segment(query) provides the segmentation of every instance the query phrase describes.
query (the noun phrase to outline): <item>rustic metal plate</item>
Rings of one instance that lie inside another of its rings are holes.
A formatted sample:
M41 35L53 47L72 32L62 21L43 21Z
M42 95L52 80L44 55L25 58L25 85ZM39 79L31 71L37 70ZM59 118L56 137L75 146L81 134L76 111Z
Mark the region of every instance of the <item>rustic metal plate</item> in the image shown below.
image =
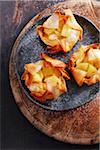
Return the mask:
M86 18L82 16L76 15L74 15L79 24L81 25L84 31L82 41L77 42L77 43L70 52L66 54L64 53L60 53L53 55L49 54L46 49L46 45L41 41L36 32L36 28L38 25L43 23L47 18L48 17L43 18L31 26L29 27L28 31L25 31L19 42L17 47L16 64L16 72L20 85L25 93L31 101L45 109L60 111L63 110L67 110L71 109L76 108L88 102L94 98L95 98L97 94L99 91L99 83L97 83L93 85L90 86L84 85L81 87L78 86L71 75L69 71L69 73L71 77L71 80L70 81L66 81L68 90L68 92L61 95L57 100L51 101L48 100L47 102L42 104L32 97L30 96L29 91L26 87L23 81L21 81L21 76L23 72L24 66L27 63L35 62L39 60L40 59L40 55L43 51L43 53L47 53L48 55L63 61L66 63L69 59L72 53L77 50L77 49L81 44L88 45L86 44L98 43L99 41L99 32L95 25L89 20Z

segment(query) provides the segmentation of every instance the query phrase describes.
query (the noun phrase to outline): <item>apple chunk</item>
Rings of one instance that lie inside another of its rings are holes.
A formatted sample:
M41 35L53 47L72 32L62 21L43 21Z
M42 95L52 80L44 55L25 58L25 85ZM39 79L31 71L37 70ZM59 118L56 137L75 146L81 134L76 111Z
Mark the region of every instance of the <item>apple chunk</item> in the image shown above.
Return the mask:
M94 76L92 75L96 74L97 70L93 65L89 64L87 72L87 75L85 76L89 77Z
M55 30L51 28L44 28L44 33L48 35L52 34L52 32L53 34Z
M84 71L87 71L88 69L89 64L87 63L80 63L75 67Z

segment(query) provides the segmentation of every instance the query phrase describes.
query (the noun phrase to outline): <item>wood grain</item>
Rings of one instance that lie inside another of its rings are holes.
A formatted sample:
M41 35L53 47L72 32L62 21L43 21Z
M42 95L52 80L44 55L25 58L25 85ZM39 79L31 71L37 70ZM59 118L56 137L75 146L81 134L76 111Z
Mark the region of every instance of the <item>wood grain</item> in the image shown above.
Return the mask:
M37 128L47 135L56 139L64 142L68 142L78 144L94 144L100 142L99 131L100 133L99 129L100 117L99 119L100 98L98 97L95 99L86 104L81 107L72 110L59 112L49 111L43 109L29 101L29 100L23 92L18 82L15 71L15 65L16 47L22 35L28 28L30 26L35 22L45 15L45 13L51 13L55 11L56 10L62 10L65 8L71 8L73 12L74 12L87 17L91 19L99 28L98 13L97 9L99 8L97 4L93 1L91 2L90 0L86 1L83 2L82 0L78 1L79 0L75 1L70 1L59 3L58 4L46 9L40 13L29 22L26 27L25 27L16 41L11 54L9 66L9 74L10 82L13 94L15 98L15 100L21 111L32 124ZM15 19L17 24L18 22L16 19L16 13L14 16L14 21Z

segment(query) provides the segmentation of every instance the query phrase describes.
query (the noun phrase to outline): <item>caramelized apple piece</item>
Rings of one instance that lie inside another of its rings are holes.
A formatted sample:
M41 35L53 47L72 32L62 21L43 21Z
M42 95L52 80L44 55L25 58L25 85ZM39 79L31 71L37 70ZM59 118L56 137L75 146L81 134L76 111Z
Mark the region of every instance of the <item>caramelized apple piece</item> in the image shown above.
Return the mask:
M42 82L43 78L43 74L42 71L40 71L37 73L32 74L32 81L37 82Z
M88 70L89 64L87 63L80 63L75 67L81 70L86 71Z
M47 28L44 28L44 33L48 35L49 35L55 32L55 29L50 28L52 29Z
M49 64L48 66L49 67L45 67L44 65L42 72L43 72L43 75L45 78L52 75L60 76L61 75L60 71L56 68L50 65L52 64Z
M87 72L86 77L90 77L96 74L97 73L97 69L92 65L90 64L89 63Z

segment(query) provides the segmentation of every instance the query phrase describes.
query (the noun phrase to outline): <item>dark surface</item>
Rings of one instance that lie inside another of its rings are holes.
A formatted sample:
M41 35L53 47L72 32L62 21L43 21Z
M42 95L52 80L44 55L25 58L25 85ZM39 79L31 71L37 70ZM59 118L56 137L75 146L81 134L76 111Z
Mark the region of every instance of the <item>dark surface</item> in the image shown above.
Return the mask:
M83 86L79 87L73 78L72 76L71 79L72 80L66 81L66 82L68 89L68 91L59 96L57 100L52 101L50 100L46 101L46 103L38 103L40 102L30 96L30 92L29 91L26 87L24 83L24 82L21 81L21 77L24 69L24 65L29 63L38 61L40 58L41 53L47 53L46 46L40 39L36 31L37 26L43 23L47 18L48 17L45 17L36 22L33 26L28 28L28 31L24 32L24 35L21 36L18 46L16 48L17 53L16 54L16 68L17 76L19 80L21 86L25 93L31 101L37 104L46 109L59 111L62 110L67 110L79 107L96 97L96 95L99 91L99 83L89 86L84 84ZM65 54L66 53L59 53L52 56L53 55L47 54L50 55L50 56L65 62L65 63L70 60L69 59L72 53L76 51L80 46L82 44L86 44L98 43L99 41L99 32L93 24L88 20L81 16L75 15L75 17L78 22L82 27L84 32L83 33L83 38L82 40L77 42L76 44L70 52ZM63 57L64 55L64 59Z
M74 150L72 149L79 150L87 150L92 149L90 150L95 150L99 149L99 145L84 146L80 145L72 145L59 142L48 137L43 134L33 127L23 116L20 112L14 100L9 83L8 68L9 59L12 47L13 44L17 36L26 23L37 13L44 8L51 5L52 4L56 2L30 2L32 1L26 3L22 2L17 6L19 10L18 15L17 12L17 8L15 9L16 2L1 2L0 0L1 6L1 14L2 12L1 19L1 35L2 39L1 56L1 71L2 75L1 80L1 99L2 99L0 107L1 107L1 115L2 113L1 120L1 145L1 149L15 149L13 150L20 149L27 149L25 150L34 149L63 149ZM12 19L14 15L15 12L19 18L16 22L16 18ZM42 8L41 6L42 3Z

